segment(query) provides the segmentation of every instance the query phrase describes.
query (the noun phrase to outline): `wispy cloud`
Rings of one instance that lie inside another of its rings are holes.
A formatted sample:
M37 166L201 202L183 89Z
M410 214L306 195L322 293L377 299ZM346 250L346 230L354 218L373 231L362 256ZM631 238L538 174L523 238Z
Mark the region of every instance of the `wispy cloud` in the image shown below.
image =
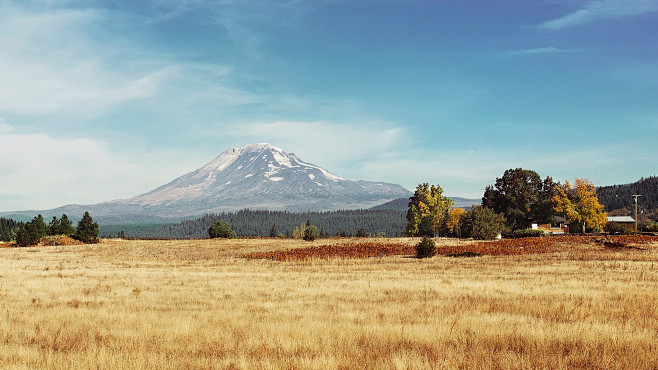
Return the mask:
M658 11L658 3L654 0L604 0L602 1L592 1L582 8L558 18L546 21L540 24L538 28L549 30L557 30L564 29L604 19L631 16Z
M551 46L549 47L533 48L508 51L508 52L504 54L511 57L522 56L544 55L547 54L557 54L572 53L577 51L574 49L563 49Z
M280 147L285 150L293 150L305 160L321 165L329 170L348 177L355 174L353 170L353 164L366 158L379 157L387 152L407 145L409 141L406 130L390 122L341 123L328 121L276 121L274 122L263 122L241 123L228 130L234 136L242 139L243 143L258 142L269 142Z
M103 56L107 45L97 43L87 35L88 24L102 20L102 13L94 10L59 10L41 13L37 12L27 12L15 7L4 5L0 14L0 43L3 48L0 57L0 78L4 87L0 92L0 112L16 114L39 115L65 112L99 112L125 102L149 97L156 91L159 80L163 74L163 70L127 71L125 65L109 65Z

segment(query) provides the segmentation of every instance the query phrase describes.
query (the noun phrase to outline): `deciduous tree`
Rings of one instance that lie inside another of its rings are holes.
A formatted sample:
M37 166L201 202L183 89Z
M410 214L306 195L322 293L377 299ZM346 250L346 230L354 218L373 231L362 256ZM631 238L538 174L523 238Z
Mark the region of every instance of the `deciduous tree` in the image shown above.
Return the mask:
M431 236L438 233L445 222L447 215L453 204L452 200L443 196L443 190L440 185L431 186L427 183L419 184L412 198L410 198L409 207L407 214L407 226L405 231L407 235L413 236L426 235Z
M482 205L491 209L496 213L502 213L506 220L506 225L512 230L528 228L533 223L550 223L554 215L554 209L553 199L556 194L556 185L549 176L542 180L535 171L517 168L506 170L502 177L496 179L495 185L486 188L482 201Z
M235 234L231 228L230 224L227 223L220 220L211 225L208 231L209 238L234 238Z
M448 235L456 237L460 237L461 233L462 217L465 212L464 208L453 208L448 212L448 216L445 225L446 227L446 231Z
M602 231L606 221L607 215L604 211L604 207L599 202L596 193L596 188L592 182L588 179L575 178L573 188L568 181L563 185L557 185L557 193L553 199L555 205L554 209L558 214L562 214L570 223L572 231L576 227L581 226L584 231L593 231L597 232Z
M462 231L464 236L482 240L490 240L494 239L502 232L505 227L505 218L500 214L498 214L488 207L476 206L462 215Z

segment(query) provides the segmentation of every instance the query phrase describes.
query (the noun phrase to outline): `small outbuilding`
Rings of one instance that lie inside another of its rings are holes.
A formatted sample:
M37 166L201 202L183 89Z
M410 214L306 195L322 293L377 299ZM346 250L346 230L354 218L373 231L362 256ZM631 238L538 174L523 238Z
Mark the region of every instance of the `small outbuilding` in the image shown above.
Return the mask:
M539 224L533 223L530 228L534 230L539 230L543 231L548 234L565 234L569 232L569 225L567 220L563 217L559 216L555 216L552 223L548 224Z
M621 225L629 227L633 227L635 224L635 220L630 216L608 216L606 221L608 222L606 223L612 223Z

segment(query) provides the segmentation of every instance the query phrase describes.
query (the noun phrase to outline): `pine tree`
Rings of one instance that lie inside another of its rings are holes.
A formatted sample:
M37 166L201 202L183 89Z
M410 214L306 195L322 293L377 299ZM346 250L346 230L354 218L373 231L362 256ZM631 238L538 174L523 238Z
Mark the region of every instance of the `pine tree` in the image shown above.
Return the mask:
M68 218L66 214L63 214L60 220L60 228L57 234L69 236L74 234L75 232L72 221Z
M49 235L58 235L60 232L61 228L61 224L60 220L57 219L57 217L53 216L53 218L49 224L48 226L49 228Z
M88 244L94 243L98 243L98 223L94 222L89 212L85 212L82 218L79 222L76 229L75 234L76 239Z
M44 220L43 216L40 213L37 217L32 220L36 228L37 232L37 234L40 238L45 236L48 235L49 229Z

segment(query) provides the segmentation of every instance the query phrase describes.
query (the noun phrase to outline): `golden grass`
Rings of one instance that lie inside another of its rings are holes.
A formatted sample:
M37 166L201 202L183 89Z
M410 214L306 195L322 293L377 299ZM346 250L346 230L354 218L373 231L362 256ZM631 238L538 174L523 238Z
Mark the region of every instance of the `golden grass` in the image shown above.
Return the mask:
M309 243L300 241L258 239L250 240L146 241L110 240L94 245L0 248L0 368L33 369L139 368L158 369L191 368L640 368L658 368L658 243L646 244L643 249L610 249L598 244L573 245L554 253L466 258L435 257L426 261L402 256L360 259L330 259L281 262L241 258L246 253L328 244L326 240ZM416 243L419 239L379 239L383 243ZM440 246L465 242L439 240Z

